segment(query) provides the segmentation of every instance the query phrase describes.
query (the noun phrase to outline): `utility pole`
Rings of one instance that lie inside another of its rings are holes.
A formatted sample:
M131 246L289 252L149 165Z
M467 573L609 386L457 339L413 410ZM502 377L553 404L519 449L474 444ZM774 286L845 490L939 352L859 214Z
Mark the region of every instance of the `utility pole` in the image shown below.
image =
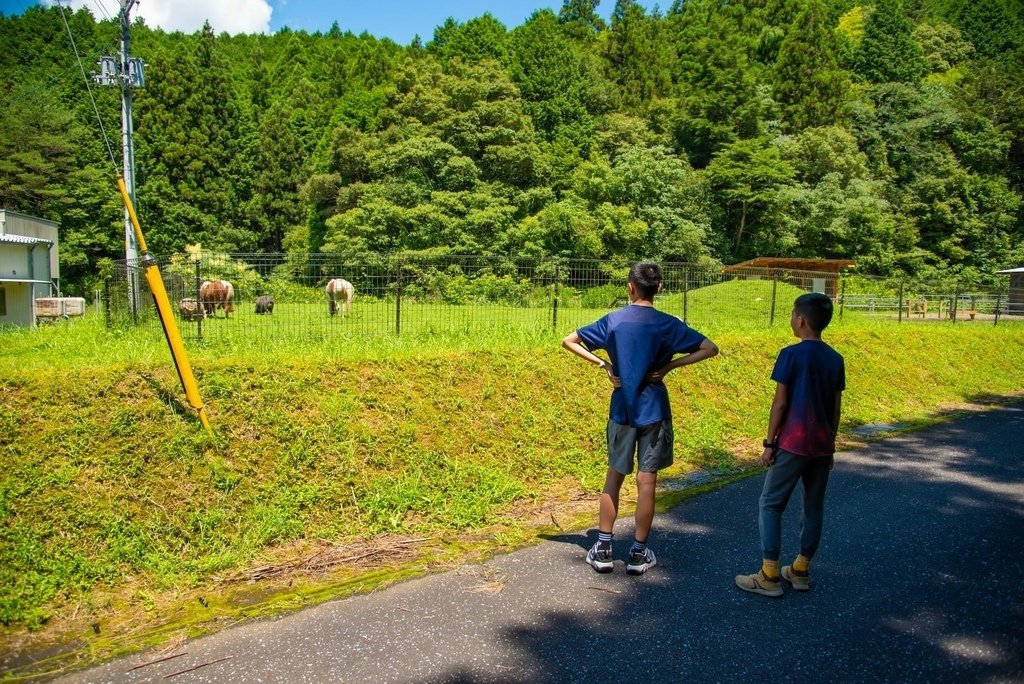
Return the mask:
M119 58L104 56L99 59L100 73L94 75L94 81L101 85L119 87L121 91L122 107L122 127L123 177L133 205L137 207L135 187L132 108L132 88L144 86L144 65L142 60L130 57L131 41L131 28L130 11L140 0L120 0L120 11L119 15L121 34ZM124 216L125 256L128 267L126 271L128 282L130 308L134 318L140 310L138 245L129 213L126 207Z

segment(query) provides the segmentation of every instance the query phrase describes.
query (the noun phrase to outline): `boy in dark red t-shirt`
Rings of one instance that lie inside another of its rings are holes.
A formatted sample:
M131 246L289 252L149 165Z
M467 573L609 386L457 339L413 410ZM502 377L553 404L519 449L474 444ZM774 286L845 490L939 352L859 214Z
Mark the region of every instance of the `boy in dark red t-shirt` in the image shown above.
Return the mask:
M759 524L763 559L761 571L748 575L738 575L735 580L740 589L775 598L783 594L780 576L790 582L795 590L809 590L809 564L818 547L821 535L825 492L834 460L835 440L839 423L842 391L846 388L844 358L821 339L821 333L832 319L833 303L827 295L812 292L796 298L790 321L793 332L802 341L781 350L771 377L777 384L769 421L768 437L763 444L762 463L770 468L766 477L759 503ZM800 481L803 485L803 517L800 539L800 552L791 566L780 568L778 564L781 548L781 519L793 490Z

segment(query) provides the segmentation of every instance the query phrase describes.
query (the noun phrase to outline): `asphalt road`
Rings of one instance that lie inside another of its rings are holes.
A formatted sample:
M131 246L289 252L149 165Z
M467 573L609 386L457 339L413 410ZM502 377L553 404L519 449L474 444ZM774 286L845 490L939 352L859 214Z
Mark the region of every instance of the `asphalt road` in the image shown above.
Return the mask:
M615 573L599 576L582 560L597 531L569 534L470 568L411 581L378 593L336 601L277 619L241 625L184 645L188 655L130 672L129 668L154 657L140 654L62 678L63 682L438 682L771 681L1024 682L1024 406L1018 403L840 454L828 489L824 541L812 568L813 590L773 599L740 592L733 584L734 575L759 567L756 505L763 475L697 497L657 518L651 542L660 564L641 578L626 576L621 562L631 541L628 526L617 529ZM784 562L797 550L799 498L796 494L784 521ZM206 667L165 680L164 676L211 661Z

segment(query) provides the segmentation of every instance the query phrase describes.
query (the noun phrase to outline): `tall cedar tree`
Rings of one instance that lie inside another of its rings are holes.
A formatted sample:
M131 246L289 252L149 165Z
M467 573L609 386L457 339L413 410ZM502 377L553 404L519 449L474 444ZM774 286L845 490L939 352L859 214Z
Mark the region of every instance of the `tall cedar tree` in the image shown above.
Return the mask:
M635 0L617 0L611 19L611 30L605 35L604 52L609 79L618 84L623 106L633 109L669 93L675 57L668 42L662 38L660 17L647 15L643 7Z
M1024 45L1024 9L1019 2L1011 2L1007 0L952 0L947 15L973 45L979 55L992 58L1011 52Z
M827 24L825 9L822 0L809 0L805 9L800 14L781 45L775 71L774 96L781 109L782 129L786 132L797 132L806 128L832 125L839 122L842 104L851 85L848 74L837 63L834 33Z
M588 42L593 40L596 36L607 28L603 19L598 15L596 10L601 0L564 0L558 16L559 20L565 27L567 34L577 40Z
M864 23L864 32L853 58L853 70L862 79L871 83L902 82L916 83L924 74L926 69L921 48L914 38L914 26L907 15L901 0L879 0Z
M750 138L760 135L763 127L766 103L759 89L758 74L750 60L750 37L742 32L734 12L728 12L715 0L693 0L675 6L667 18L670 35L674 36L677 54L676 79L680 95L678 103L679 113L673 129L673 135L677 148L687 154L691 164L698 168L706 167L721 148L739 138Z

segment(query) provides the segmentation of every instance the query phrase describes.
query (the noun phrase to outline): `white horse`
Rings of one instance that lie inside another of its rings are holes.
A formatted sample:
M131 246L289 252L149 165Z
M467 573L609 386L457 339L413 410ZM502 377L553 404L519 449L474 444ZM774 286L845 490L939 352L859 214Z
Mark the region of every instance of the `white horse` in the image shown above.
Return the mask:
M351 310L351 304L354 293L354 286L347 280L340 278L335 278L328 281L325 289L329 300L329 312L332 317L337 313L339 299L342 305L342 317L347 316Z

